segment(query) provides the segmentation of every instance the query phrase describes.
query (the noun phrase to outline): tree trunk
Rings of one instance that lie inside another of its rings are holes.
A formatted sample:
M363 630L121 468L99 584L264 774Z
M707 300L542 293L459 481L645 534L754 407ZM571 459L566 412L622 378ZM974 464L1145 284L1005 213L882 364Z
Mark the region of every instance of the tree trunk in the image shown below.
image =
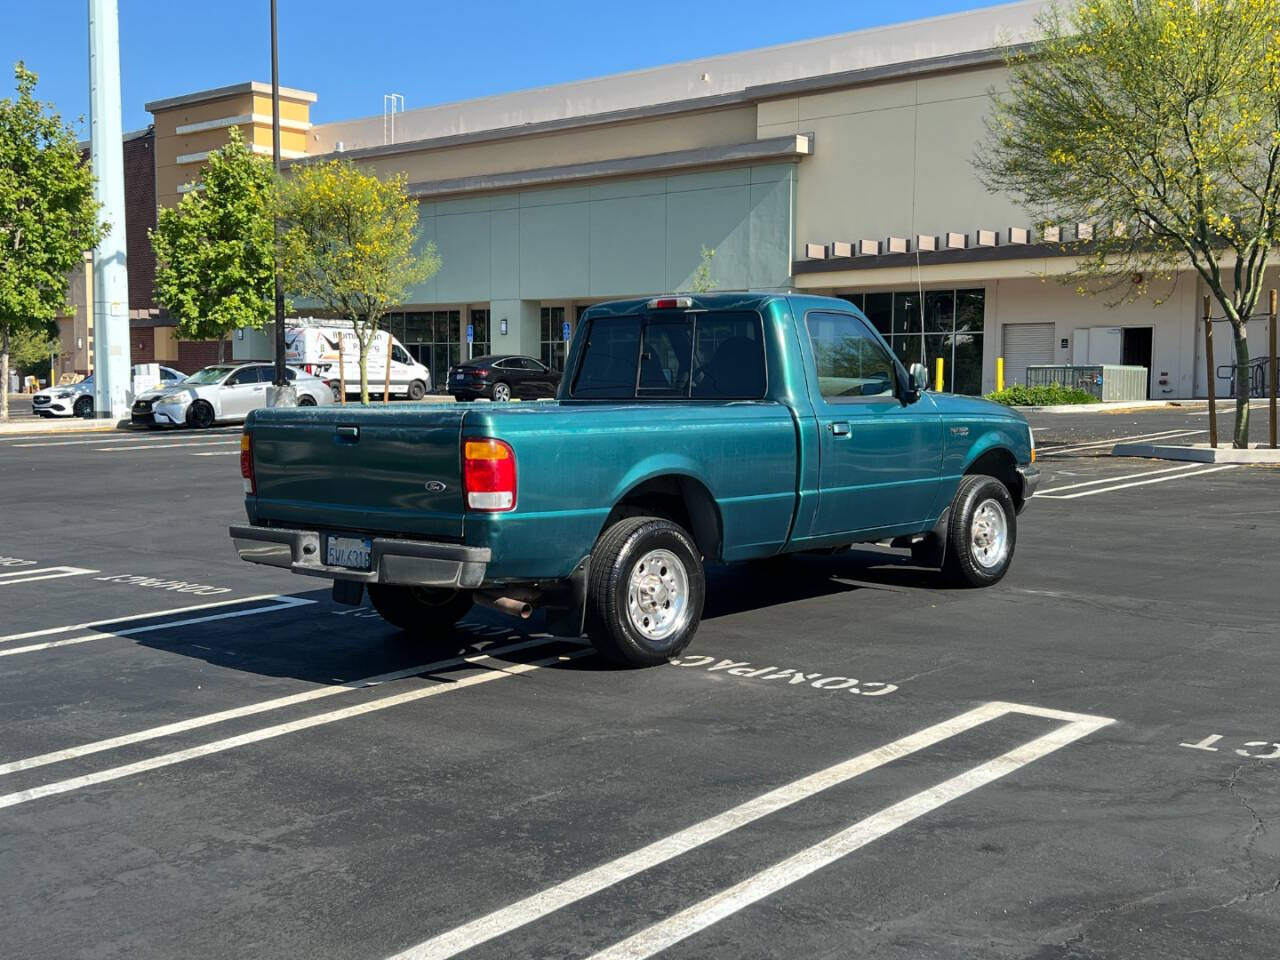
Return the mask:
M9 414L9 330L6 325L0 338L0 387L0 420L9 420Z
M358 339L360 344L359 363L360 385L361 401L365 406L369 403L368 380L368 372L367 368L369 348L369 344L362 337Z
M1242 320L1232 323L1236 358L1235 390L1236 404L1236 416L1233 440L1233 447L1237 449L1247 449L1249 445L1249 426L1250 404L1249 350L1246 323Z

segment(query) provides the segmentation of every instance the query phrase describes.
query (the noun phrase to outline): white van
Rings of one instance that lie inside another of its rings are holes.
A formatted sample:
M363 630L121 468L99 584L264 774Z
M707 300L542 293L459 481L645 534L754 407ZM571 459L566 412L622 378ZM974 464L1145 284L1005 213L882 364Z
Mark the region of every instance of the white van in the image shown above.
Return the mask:
M360 394L359 343L350 321L313 318L286 319L285 326L286 362L331 381L336 393L341 375L345 382L347 396ZM370 345L367 365L368 387L371 397L382 393L386 382L388 346L391 354L390 384L392 393L414 400L421 399L432 387L430 370L411 356L401 343L385 331L379 331Z

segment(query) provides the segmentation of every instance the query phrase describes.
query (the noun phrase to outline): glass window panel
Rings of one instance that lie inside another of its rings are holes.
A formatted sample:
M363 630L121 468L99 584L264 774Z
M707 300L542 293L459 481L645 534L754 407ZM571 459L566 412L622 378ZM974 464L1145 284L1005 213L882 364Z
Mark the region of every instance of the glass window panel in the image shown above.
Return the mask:
M893 336L892 345L895 353L904 365L909 368L911 363L921 362L921 336L912 334L912 335Z
M429 315L422 313L407 313L405 317L405 334L402 342L411 343L418 343L429 342L432 338Z
M702 314L696 319L694 360L695 366L692 394L693 398L714 399L753 399L763 396L767 382L760 319L755 313L725 313Z
M982 391L983 336L976 334L957 333L954 339L954 372L949 375L948 389L957 394L979 395Z
M981 289L957 291L956 300L956 317L955 330L960 331L966 331L981 333L984 329L984 317L985 291Z
M632 317L615 318L603 317L592 321L572 391L573 397L612 399L630 398L634 396L640 335L639 326ZM559 369L551 365L552 354L549 341L543 345L543 362L554 369Z
M808 319L808 327L815 358L820 393L831 403L849 402L858 398L894 395L895 370L891 357L858 319L852 316L835 314L811 314Z
M851 293L849 294L841 294L837 295L839 299L845 300L859 309L863 309L864 297L864 293Z
M644 330L640 361L638 385L640 392L651 395L684 397L688 395L692 361L692 342L693 322L687 318L666 320L650 319Z
M892 332L891 320L893 295L886 293L869 293L865 295L863 309L865 313L877 331L886 336Z
M951 333L953 329L955 296L952 290L945 291L933 291L925 293L924 333Z
M921 301L919 295L915 293L899 293L894 295L893 316L893 324L892 331L895 335L907 333L921 333Z
M460 311L454 310L446 313L447 333L447 342L456 344L465 340L464 332L461 328Z
M944 362L944 387L947 392L952 392L952 337L948 335L926 335L924 339L924 362L928 369L932 386L936 391L937 385L934 381L936 374L936 361L940 356Z

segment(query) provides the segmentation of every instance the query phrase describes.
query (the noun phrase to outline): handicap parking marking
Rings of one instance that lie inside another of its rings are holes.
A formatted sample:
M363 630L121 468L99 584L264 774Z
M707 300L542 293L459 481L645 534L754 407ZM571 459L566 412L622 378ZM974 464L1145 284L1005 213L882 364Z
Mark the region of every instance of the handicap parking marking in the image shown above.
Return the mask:
M672 666L703 668L712 673L723 671L730 675L764 681L786 680L785 686L801 686L807 689L844 692L856 695L875 697L893 693L899 689L898 685L879 681L863 681L844 675L827 675L821 672L807 673L803 670L773 666L761 668L747 661L738 661L707 655L673 657L668 662Z
M1085 490L1074 489L1085 484L1075 484L1037 492L1032 499L1068 500L1108 493L1131 488L1201 476L1239 468L1241 464L1228 464L1199 469L1188 469L1188 467L1202 467L1202 464L1197 463L1167 470L1146 471L1150 474L1160 473L1164 475L1150 478L1133 480L1126 477L1111 478L1111 485ZM1064 490L1075 490L1075 492L1063 493ZM1093 483L1104 483L1108 481L1096 481ZM1128 479L1131 482L1116 482Z
M777 788L545 890L420 943L396 955L390 960L445 960L508 933L814 795L1011 713L1063 722L1063 726L861 820L833 836L594 955L590 960L640 960L651 956L755 902L786 887L904 825L1091 734L1114 722L1111 718L1004 702L990 702L910 735Z
M86 643L95 640L127 637L182 626L247 617L287 610L300 606L315 604L315 600L285 595L267 594L223 603L245 604L264 600L273 601L267 605L157 624L150 624L113 631L97 631L75 637L45 641L18 647L0 647L0 658ZM0 644L22 639L30 638L33 634L15 634L8 637L0 637ZM72 628L50 628L56 631L66 630Z
M1225 736L1218 734L1212 734L1196 742L1179 742L1179 747L1214 753L1224 750L1227 757L1238 757L1250 760L1265 761L1280 760L1280 741L1263 739L1237 740L1242 745L1234 748L1216 746Z
M68 566L53 566L49 567L24 568L0 573L0 587L10 586L19 584L87 575L100 572L95 569L83 568Z
M492 659L499 649L457 659L462 664L484 668L486 672L469 675L460 679L434 682L427 686L293 721L276 724L190 748L162 754L143 760L29 788L0 796L0 809L6 808L167 767L313 728L361 716L404 704L468 689L483 684L526 674L594 654L589 647L521 663L509 663ZM543 638L528 642L530 646L555 644L557 638ZM334 688L340 691L354 688L343 686Z

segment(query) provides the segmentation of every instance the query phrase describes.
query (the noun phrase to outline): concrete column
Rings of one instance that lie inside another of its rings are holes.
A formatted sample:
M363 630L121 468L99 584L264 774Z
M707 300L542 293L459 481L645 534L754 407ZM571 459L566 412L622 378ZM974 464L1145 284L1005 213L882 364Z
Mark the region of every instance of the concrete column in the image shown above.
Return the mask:
M493 354L521 354L537 358L540 354L540 302L531 300L493 300L491 304L490 325ZM502 324L505 319L507 326L507 335L502 335Z

